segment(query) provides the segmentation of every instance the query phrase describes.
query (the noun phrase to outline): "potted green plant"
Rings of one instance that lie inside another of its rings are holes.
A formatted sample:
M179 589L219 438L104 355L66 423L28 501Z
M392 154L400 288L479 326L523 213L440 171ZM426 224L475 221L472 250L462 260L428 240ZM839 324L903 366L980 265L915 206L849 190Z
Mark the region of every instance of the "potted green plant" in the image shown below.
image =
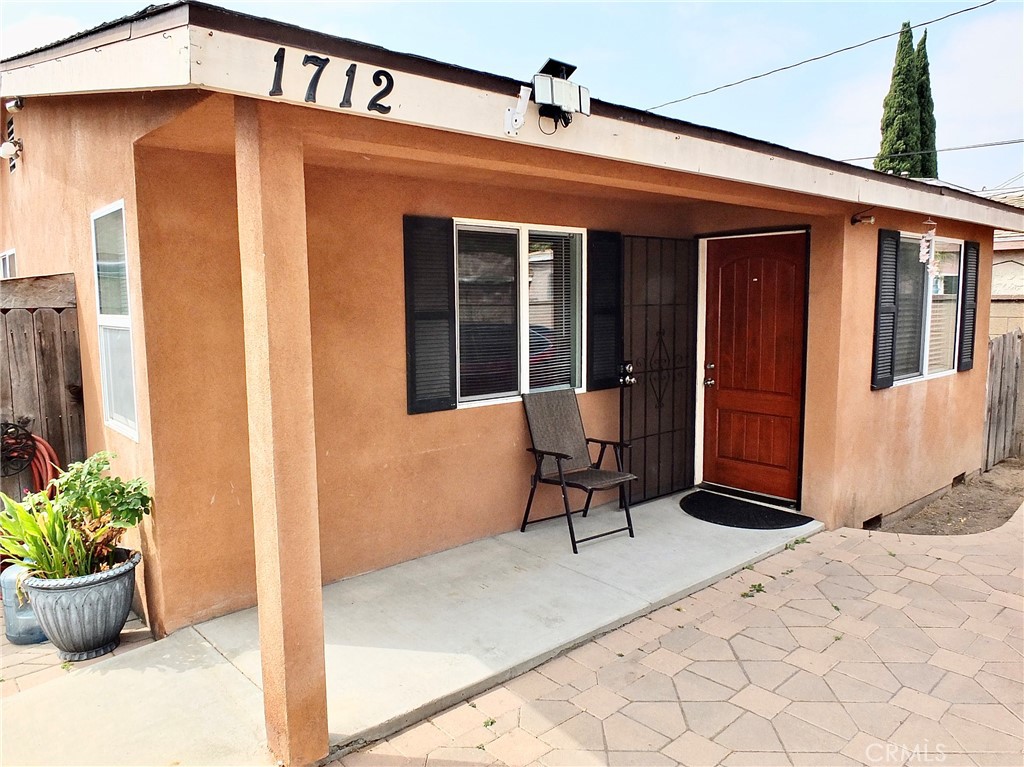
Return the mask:
M112 455L101 451L82 462L69 465L44 491L28 495L20 502L0 493L4 507L0 515L0 554L28 569L19 586L28 597L44 634L56 645L63 660L77 661L97 657L116 648L134 596L134 569L141 560L141 554L117 546L125 530L138 524L151 507L151 499L144 479L125 480L108 475Z

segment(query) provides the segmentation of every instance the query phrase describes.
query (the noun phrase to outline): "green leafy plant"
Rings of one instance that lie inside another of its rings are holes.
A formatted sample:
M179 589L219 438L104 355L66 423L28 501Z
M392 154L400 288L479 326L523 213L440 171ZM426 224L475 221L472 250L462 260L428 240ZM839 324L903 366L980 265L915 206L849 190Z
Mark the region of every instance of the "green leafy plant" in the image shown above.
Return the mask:
M138 524L150 510L152 502L145 481L141 479L124 480L107 475L112 455L106 452L98 452L83 462L72 464L43 491L27 495L20 503L2 493L3 509L0 513L0 551L8 559L27 568L30 575L49 579L79 576L102 571L114 565L116 547L125 530Z
M108 515L111 526L122 530L139 525L143 515L149 513L151 501L145 480L138 478L127 480L107 475L113 454L101 450L82 462L72 464L51 483L70 512L95 519Z
M3 494L4 509L0 516L0 548L7 559L28 569L31 575L46 578L60 578L87 575L93 572L93 559L79 530L44 492L27 496L21 504Z
M747 598L751 598L759 593L765 593L765 589L762 583L755 583L750 586L748 591L742 592L740 597Z

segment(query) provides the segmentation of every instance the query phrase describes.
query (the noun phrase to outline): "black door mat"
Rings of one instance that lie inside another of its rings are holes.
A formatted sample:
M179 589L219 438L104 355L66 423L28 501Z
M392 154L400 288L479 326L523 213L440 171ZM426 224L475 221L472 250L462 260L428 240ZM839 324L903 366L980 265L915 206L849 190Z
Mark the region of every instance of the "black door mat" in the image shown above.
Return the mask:
M812 517L776 509L739 499L700 490L682 497L679 505L687 514L703 521L730 527L750 529L780 529L797 527L812 521Z

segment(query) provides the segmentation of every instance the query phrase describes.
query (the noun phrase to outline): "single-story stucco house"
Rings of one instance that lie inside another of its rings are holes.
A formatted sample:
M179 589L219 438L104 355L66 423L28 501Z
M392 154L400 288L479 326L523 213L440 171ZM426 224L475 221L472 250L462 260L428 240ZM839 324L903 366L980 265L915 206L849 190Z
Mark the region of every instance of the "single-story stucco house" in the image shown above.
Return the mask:
M926 498L981 467L994 229L1024 230L1024 211L950 188L884 174L574 93L575 109L539 108L521 82L192 2L154 7L1 63L4 137L19 150L0 170L0 250L18 277L73 272L77 289L88 449L116 451L118 473L148 478L157 504L142 529L141 610L158 635L259 602L269 739L292 762L323 755L319 585L513 529L520 523L533 464L520 394L549 386L574 386L589 433L629 439L634 503L706 483L752 493L835 526L858 526ZM638 383L620 390L620 365L629 360ZM561 499L554 490L538 500L557 511Z

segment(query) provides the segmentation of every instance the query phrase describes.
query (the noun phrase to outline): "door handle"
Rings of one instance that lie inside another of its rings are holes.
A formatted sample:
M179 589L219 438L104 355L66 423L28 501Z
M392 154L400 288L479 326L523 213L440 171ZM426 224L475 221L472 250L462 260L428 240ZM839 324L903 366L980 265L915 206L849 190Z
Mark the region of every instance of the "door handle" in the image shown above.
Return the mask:
M705 387L710 387L715 385L715 380L712 378L706 378L703 383Z

